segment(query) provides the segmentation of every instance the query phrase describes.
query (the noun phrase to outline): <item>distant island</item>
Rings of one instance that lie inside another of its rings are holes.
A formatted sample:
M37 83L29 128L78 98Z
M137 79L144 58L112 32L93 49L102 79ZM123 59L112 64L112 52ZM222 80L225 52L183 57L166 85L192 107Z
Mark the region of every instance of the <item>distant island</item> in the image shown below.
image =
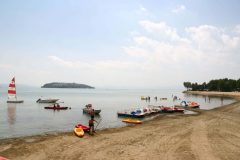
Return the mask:
M40 87L43 88L79 88L90 89L94 89L94 87L88 85L75 83L69 83L57 82L53 82L51 83L47 83Z

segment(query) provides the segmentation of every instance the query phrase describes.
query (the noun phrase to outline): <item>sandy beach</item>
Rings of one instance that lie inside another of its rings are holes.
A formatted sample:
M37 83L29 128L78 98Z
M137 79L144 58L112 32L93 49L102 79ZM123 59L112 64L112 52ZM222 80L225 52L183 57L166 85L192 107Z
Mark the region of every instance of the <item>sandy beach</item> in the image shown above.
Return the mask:
M13 160L22 160L71 159L75 160L96 159L96 160L103 159L148 159L155 160L164 159L173 160L178 159L191 160L195 159L206 160L217 160L221 159L226 160L237 160L240 156L240 93L233 92L229 93L209 92L190 92L193 94L201 94L217 96L221 95L234 97L238 102L211 110L198 110L198 114L194 115L172 114L162 116L139 125L131 125L122 128L106 129L98 132L93 136L86 135L82 138L76 137L73 132L67 133L61 133L49 135L44 135L0 140L0 155Z

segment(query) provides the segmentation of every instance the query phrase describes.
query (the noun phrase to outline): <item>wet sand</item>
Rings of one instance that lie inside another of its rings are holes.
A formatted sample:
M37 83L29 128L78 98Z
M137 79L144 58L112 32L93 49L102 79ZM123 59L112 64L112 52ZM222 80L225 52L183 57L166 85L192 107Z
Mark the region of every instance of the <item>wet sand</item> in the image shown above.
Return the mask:
M86 135L82 138L78 138L72 133L61 133L54 135L44 135L18 138L1 140L0 145L0 155L10 159L25 160L68 159L78 160L93 159L137 159L166 160L164 159L173 160L178 159L191 160L195 159L208 160L222 159L227 160L237 160L240 156L240 93L231 93L227 96L235 96L237 102L208 111L199 110L197 115L170 114L145 122L140 125L131 125L122 128L108 129L99 131L93 136ZM195 93L198 94L206 94L217 95L221 93L214 94L209 92Z

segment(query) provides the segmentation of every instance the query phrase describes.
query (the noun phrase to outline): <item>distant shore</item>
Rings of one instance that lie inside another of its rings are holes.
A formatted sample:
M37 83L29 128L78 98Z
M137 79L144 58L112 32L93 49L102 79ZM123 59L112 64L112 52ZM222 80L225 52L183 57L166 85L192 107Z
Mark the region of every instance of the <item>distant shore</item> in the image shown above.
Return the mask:
M216 96L223 96L237 98L235 97L240 97L240 92L223 92L209 91L185 91L182 93L196 94L201 95Z
M216 108L212 110L198 110L199 114L194 115L174 114L167 114L146 122L141 125L130 125L126 127L120 128L107 129L99 131L93 136L86 135L82 138L76 137L73 132L63 133L59 133L55 135L44 135L7 139L0 141L0 155L11 159L24 160L39 159L37 160L52 159L84 159L94 159L98 160L105 159L150 159L154 160L163 159L173 160L178 159L190 160L197 159L211 160L228 159L239 159L240 155L240 131L240 93L230 92L188 92L188 93L215 96L229 96L237 99L235 103Z

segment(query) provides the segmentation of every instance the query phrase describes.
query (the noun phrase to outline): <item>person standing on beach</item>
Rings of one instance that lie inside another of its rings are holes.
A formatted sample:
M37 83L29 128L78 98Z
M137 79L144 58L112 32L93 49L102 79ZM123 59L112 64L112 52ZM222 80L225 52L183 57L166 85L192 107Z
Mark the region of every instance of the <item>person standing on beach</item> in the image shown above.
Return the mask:
M90 127L89 134L92 135L93 135L93 134L95 131L94 126L94 122L98 122L93 118L92 117L89 121L89 129Z

